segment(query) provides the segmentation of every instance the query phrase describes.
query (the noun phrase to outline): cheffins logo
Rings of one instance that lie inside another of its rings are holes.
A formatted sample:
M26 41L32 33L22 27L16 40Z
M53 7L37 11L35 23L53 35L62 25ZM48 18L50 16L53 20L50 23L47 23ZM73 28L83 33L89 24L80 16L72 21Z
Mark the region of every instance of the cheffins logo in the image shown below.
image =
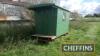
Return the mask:
M94 49L95 45L93 44L65 44L61 47L63 47L63 51L66 52L94 52Z

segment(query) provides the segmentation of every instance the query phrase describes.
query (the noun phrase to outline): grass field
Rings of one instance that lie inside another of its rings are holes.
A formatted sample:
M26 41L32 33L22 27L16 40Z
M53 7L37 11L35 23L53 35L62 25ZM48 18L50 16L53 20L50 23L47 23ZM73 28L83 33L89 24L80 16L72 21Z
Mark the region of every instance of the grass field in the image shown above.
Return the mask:
M96 56L100 56L100 43L99 45L100 41L100 37L99 39L100 35L100 22L89 22L79 23L81 24L77 23L76 25L73 25L73 22L71 22L70 29L70 31L68 35L60 37L53 41L48 44L43 44L39 43L41 44L37 44L36 45L35 40L21 40L17 42L13 42L13 44L10 40L10 42L5 42L4 44L0 45L0 56L95 56L95 53L96 53ZM94 52L90 53L86 53L80 52L74 53L62 52L61 46L63 46L61 45L66 43L95 43L96 45L96 52Z

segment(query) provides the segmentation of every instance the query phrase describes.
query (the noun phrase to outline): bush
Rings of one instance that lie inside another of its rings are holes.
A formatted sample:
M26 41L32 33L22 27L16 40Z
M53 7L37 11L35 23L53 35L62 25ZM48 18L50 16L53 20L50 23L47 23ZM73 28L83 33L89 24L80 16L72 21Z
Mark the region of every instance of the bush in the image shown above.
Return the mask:
M80 30L87 31L88 26L89 26L85 21L79 20L74 20L76 21L71 21L70 25L71 23L70 27L74 28L72 29Z

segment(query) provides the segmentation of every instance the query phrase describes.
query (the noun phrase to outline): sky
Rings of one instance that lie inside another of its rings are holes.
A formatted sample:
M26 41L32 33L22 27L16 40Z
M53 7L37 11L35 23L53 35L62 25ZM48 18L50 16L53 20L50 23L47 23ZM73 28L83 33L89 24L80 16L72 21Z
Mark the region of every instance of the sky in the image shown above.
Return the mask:
M100 8L100 0L66 0L66 2L64 2L64 0L60 3L62 3L62 5L66 5L66 8L71 11L74 12L72 11L77 11L79 13L84 15L88 14L92 14L96 12L99 11L100 12L99 10ZM98 11L96 11L96 10L97 10ZM99 7L99 8L98 8L98 7Z

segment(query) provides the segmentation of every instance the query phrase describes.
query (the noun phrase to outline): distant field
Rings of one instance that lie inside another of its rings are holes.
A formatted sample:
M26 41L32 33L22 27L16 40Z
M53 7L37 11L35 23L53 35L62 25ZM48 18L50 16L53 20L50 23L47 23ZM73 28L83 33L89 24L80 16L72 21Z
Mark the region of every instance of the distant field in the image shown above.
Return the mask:
M100 17L88 17L84 19L86 20L84 21L90 21L95 22L93 21L97 22L100 22Z
M84 23L78 22L79 23L74 22L70 22L71 23L70 27L70 31L68 35L57 38L56 40L51 42L48 44L36 44L35 45L34 40L26 40L18 41L16 44L16 42L12 44L12 42L10 43L5 42L4 44L0 45L0 56L95 56L93 51L92 55L91 53L66 53L62 52L61 45L65 43L95 43L96 45L96 55L99 56L100 56L100 43L99 45L100 41L100 22L82 22ZM77 24L75 25L74 23L75 23Z

